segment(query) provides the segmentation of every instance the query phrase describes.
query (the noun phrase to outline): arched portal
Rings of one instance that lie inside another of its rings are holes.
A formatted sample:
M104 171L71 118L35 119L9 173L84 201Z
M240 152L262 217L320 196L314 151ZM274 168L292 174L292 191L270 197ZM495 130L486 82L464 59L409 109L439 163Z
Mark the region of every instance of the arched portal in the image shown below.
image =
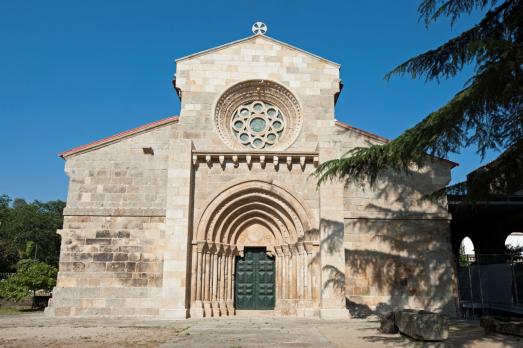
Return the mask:
M222 191L204 204L204 208L196 222L196 227L192 244L191 317L208 316L233 315L235 311L235 261L237 257L243 257L246 248L262 248L275 263L275 310L283 314L298 314L313 311L318 304L319 294L319 264L318 260L319 242L315 219L300 198L275 183L258 180L251 180L233 185Z
M474 245L471 239L468 236L463 238L460 244L459 255L459 261L460 265L467 265L471 262L475 262L475 252Z

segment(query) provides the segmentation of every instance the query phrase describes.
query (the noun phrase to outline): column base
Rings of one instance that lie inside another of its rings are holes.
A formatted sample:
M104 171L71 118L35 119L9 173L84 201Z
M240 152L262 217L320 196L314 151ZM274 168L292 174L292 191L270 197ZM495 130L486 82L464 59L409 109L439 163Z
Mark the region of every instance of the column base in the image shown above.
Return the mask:
M190 312L190 317L193 318L202 318L204 317L204 313L203 304L201 301L197 301L191 305Z
M204 315L206 317L212 317L213 315L213 309L210 301L203 301L203 305Z
M312 308L298 308L297 311L297 316L299 317L312 318L316 317L317 318L319 316L318 309Z
M340 308L323 308L321 309L320 310L320 318L323 319L350 319L351 317L349 312L348 309Z
M160 309L159 311L159 315L160 319L176 320L181 319L187 319L188 317L188 310L185 308L180 308L178 309Z
M226 306L228 315L230 316L234 316L236 314L234 306L234 302L232 301L226 301Z
M212 312L213 316L218 317L222 315L220 306L218 301L213 301L211 302Z

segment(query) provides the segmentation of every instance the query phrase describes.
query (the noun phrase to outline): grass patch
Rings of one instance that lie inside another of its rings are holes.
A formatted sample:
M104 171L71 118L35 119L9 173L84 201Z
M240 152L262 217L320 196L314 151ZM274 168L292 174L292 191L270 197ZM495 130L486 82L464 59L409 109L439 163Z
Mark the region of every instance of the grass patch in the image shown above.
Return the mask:
M25 313L20 310L21 309L11 307L0 307L0 315L9 315L18 314L22 314Z
M35 309L28 307L29 308L13 307L0 307L0 315L14 315L42 311L44 310L39 308L33 308Z

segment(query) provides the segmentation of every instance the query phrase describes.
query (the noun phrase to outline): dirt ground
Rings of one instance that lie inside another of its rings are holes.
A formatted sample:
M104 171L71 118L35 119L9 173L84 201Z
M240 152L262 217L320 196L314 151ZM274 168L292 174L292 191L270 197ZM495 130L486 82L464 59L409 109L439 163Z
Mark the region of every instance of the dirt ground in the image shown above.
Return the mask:
M42 312L17 314L10 313L0 314L0 347L184 347L242 348L253 347L381 347L483 347L487 348L523 347L523 338L496 334L485 334L476 322L452 321L449 340L444 343L424 343L411 340L399 334L391 335L380 334L377 330L379 323L375 320L354 319L343 321L329 321L312 319L263 317L254 318L244 317L202 319L197 320L171 321L120 319L109 319L47 318Z

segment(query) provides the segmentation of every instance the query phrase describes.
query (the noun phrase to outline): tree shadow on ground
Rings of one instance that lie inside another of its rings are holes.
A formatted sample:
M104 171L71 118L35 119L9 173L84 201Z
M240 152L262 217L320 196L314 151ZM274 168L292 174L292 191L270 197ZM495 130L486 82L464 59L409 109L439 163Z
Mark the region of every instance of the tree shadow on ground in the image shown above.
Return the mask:
M415 340L407 336L400 334L382 334L377 331L375 335L362 336L362 339L369 343L376 343L386 347L404 347L408 348L413 347L459 348L469 346L473 347L480 344L485 347L500 347L498 348L521 347L523 344L523 338L520 337L495 333L486 333L484 329L480 327L477 321L454 320L450 324L449 337L447 341L441 342L427 342ZM371 328L363 328L362 331L367 331Z

